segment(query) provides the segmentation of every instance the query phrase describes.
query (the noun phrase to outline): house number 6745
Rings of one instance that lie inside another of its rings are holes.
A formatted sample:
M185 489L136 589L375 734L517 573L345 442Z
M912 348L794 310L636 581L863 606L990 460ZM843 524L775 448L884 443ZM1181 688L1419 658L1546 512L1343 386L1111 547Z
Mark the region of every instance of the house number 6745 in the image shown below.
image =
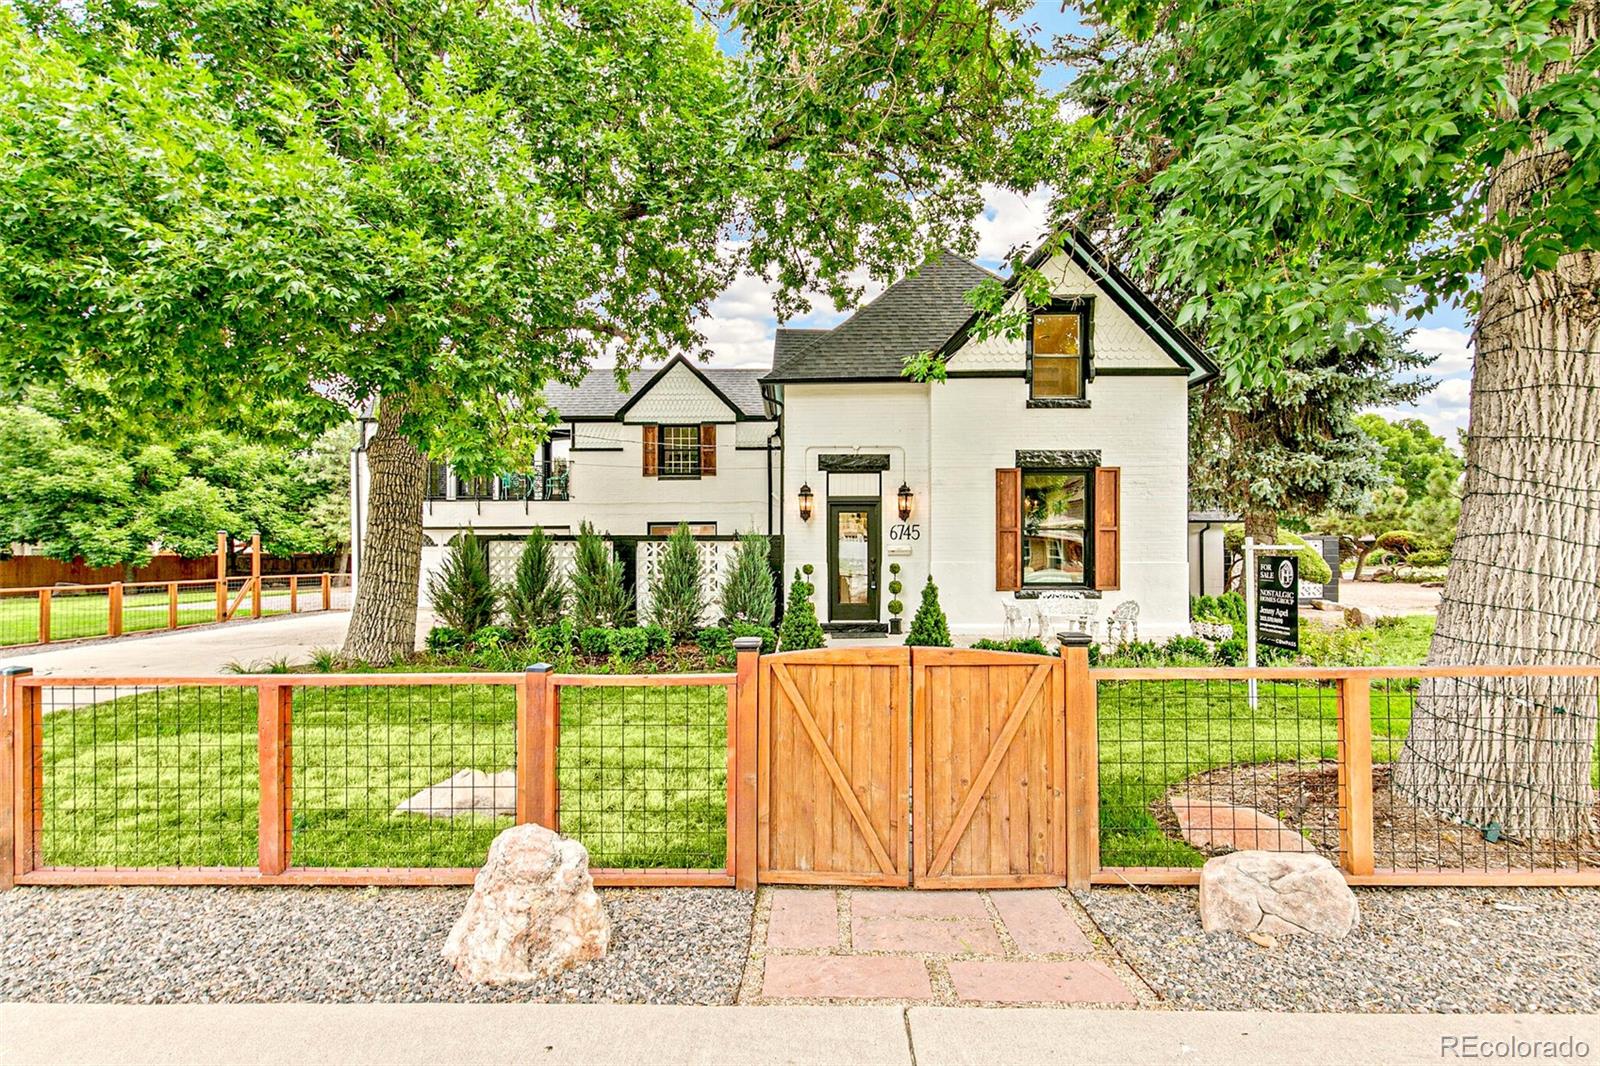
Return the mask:
M891 541L912 541L919 540L921 535L920 524L900 523L891 526L890 537Z

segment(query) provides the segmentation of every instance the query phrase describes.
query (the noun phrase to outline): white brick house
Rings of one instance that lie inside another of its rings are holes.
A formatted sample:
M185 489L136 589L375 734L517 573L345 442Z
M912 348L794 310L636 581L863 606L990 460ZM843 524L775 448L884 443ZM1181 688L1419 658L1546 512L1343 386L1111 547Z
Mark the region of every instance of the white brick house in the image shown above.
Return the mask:
M938 256L831 330L778 329L771 370L707 369L680 358L618 389L611 370L595 370L576 388L547 390L563 424L536 471L473 485L438 469L424 509L424 530L437 546L463 528L504 542L490 551L497 569L507 567L516 542L535 525L566 536L585 518L620 542L638 540L636 569L648 573L648 542L687 520L707 542L708 561L722 562L720 543L749 530L781 537L784 574L811 563L819 617L835 631L882 632L890 622L889 566L900 564L907 625L927 575L935 577L953 631L972 636L1083 624L1107 639L1106 619L1119 605L1136 604L1140 637L1161 637L1186 630L1191 574L1187 472L1188 390L1216 374L1208 358L1080 236L1068 233L1060 251L1031 261L1052 283L1053 300L1032 312L1025 337L972 340L966 292L994 275L950 252ZM945 360L947 381L918 384L903 377L904 359L927 350ZM357 449L355 522L361 523L364 465Z

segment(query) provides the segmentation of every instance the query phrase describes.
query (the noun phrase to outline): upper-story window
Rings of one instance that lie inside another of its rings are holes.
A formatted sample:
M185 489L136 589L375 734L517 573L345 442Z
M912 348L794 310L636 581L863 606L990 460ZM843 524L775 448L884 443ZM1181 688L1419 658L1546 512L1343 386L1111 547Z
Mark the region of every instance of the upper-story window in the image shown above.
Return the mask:
M662 477L695 477L700 475L701 429L700 425L662 425L660 429L659 450L659 469Z
M1088 359L1089 309L1087 301L1060 301L1034 313L1030 321L1028 337L1030 400L1047 401L1084 401Z

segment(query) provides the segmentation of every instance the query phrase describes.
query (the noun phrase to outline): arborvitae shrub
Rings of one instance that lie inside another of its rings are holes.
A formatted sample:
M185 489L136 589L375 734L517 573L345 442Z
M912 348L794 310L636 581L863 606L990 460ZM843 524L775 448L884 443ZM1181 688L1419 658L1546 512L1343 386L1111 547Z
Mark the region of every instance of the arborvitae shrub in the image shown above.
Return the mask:
M743 536L736 547L733 561L721 590L721 607L723 620L728 623L736 622L771 627L776 607L767 538L754 533Z
M651 623L665 629L676 642L689 639L697 632L705 606L698 547L687 524L680 522L668 539L652 591Z
M930 576L924 585L920 605L913 619L905 642L906 646L951 647L952 643L947 619L939 603L937 587Z
M790 587L785 613L779 636L779 651L792 651L824 647L825 638L812 601L813 588L797 570Z
M542 528L535 528L525 541L519 557L513 581L504 590L504 601L510 624L519 636L525 636L538 629L558 622L564 613L566 596L565 580L557 567L553 544Z
M464 634L471 634L483 627L493 623L498 609L498 596L489 572L486 551L470 530L454 538L441 568L429 576L427 590L433 613L443 624Z

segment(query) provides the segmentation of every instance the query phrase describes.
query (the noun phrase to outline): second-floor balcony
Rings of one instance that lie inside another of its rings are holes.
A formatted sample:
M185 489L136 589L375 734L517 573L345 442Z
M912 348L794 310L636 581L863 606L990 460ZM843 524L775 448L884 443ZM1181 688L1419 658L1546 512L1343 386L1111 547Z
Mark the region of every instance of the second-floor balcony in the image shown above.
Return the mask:
M429 479L426 496L427 501L522 502L565 501L569 499L570 465L567 460L553 460L548 463L538 464L526 471L492 476L469 477L457 474L444 464L430 464Z

